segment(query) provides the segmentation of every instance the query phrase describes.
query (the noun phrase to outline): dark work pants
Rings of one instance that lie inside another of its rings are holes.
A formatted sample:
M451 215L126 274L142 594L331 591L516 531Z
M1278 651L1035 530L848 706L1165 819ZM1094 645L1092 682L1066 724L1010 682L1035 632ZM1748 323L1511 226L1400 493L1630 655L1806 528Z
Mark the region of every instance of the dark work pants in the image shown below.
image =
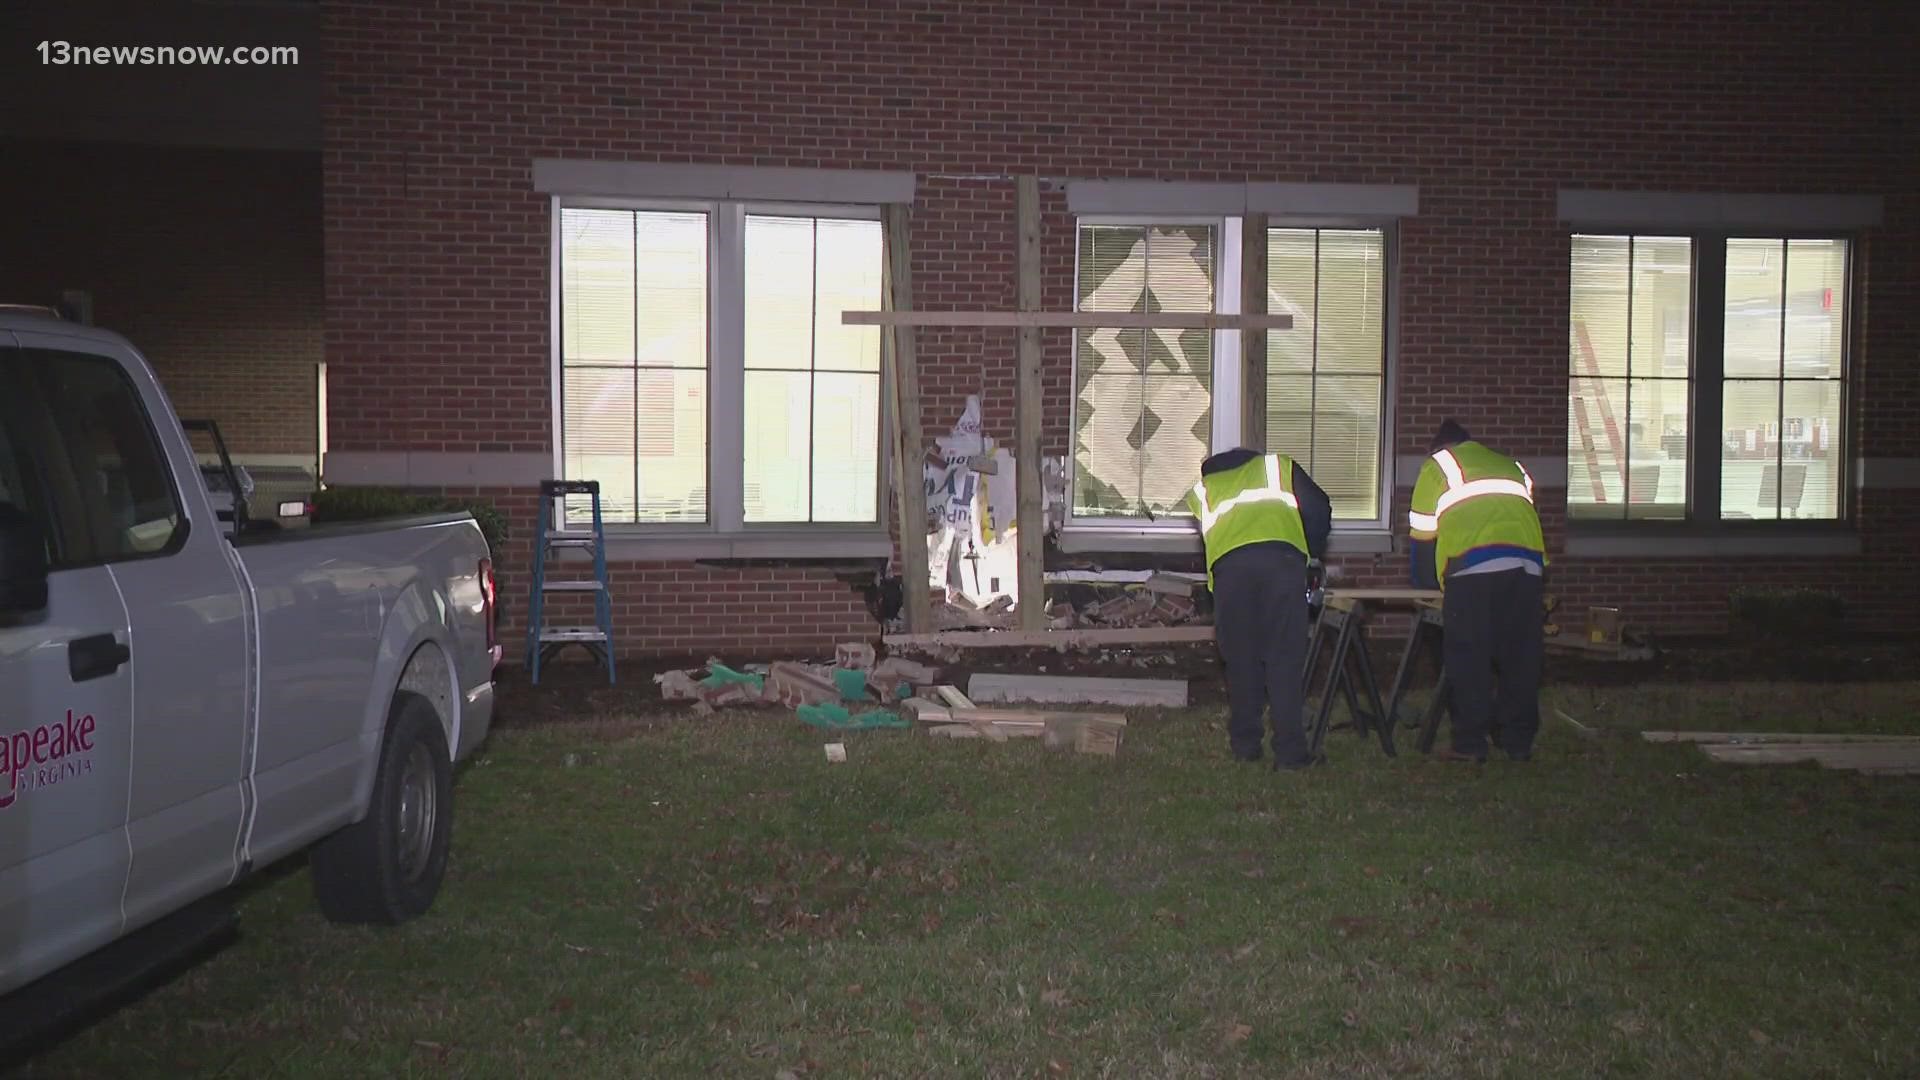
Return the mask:
M1271 710L1274 757L1280 764L1297 765L1307 762L1308 752L1302 720L1307 627L1305 555L1287 543L1272 542L1248 545L1229 552L1214 563L1216 640L1225 664L1230 698L1229 737L1233 751L1247 756L1261 749L1264 714Z
M1502 750L1510 756L1528 756L1539 728L1538 695L1544 649L1543 579L1521 569L1448 577L1443 600L1444 661L1451 688L1449 701L1454 752L1481 758L1487 755L1489 729L1496 731Z

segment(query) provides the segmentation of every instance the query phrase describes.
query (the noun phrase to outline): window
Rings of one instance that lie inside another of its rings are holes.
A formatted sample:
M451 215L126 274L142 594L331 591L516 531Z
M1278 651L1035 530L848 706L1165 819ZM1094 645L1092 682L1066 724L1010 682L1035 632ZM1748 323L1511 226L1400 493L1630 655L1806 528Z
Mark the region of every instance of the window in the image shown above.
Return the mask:
M1755 239L1734 237L1726 241L1726 290L1721 422L1720 511L1722 518L1784 519L1797 518L1830 519L1841 516L1842 455L1835 437L1842 426L1846 330L1847 243L1836 239Z
M1293 315L1294 328L1267 334L1267 449L1287 453L1306 468L1332 499L1336 526L1385 528L1385 409L1387 362L1386 239L1383 228L1271 227L1266 234L1270 313ZM1074 355L1075 413L1071 516L1077 525L1189 528L1184 500L1208 454L1241 444L1238 331L1092 329L1076 332ZM1078 228L1076 298L1079 311L1239 312L1240 217L1203 221L1082 218Z
M1287 454L1301 464L1329 496L1335 520L1374 522L1382 516L1383 409L1385 394L1385 244L1381 230L1274 228L1268 230L1268 312L1293 316L1293 329L1267 334L1266 449Z
M698 532L819 525L879 525L879 328L841 325L843 309L879 309L884 258L878 216L855 210L816 212L722 202L660 208L561 206L558 212L558 384L562 465L568 478L600 480L603 513L610 524L668 526ZM566 505L569 523L588 521L590 501L572 496Z
M1850 244L1845 238L1580 235L1571 240L1568 509L1574 522L1627 521L1836 520L1844 515L1842 430L1845 402Z
M745 437L745 521L750 522L874 522L878 515L879 381L879 327L842 325L840 313L847 309L879 309L884 255L878 221L760 216L746 216Z
M564 467L567 478L600 481L603 515L609 523L703 523L707 521L708 311L708 214L571 208L561 212L561 341ZM576 497L568 500L568 521L590 521L589 500Z
M1212 444L1213 335L1207 330L1095 329L1076 330L1075 355L1076 410L1073 487L1075 516L1139 518L1187 515L1184 501ZM1215 310L1217 227L1211 225L1083 224L1079 230L1076 294L1078 310L1096 312L1210 312Z
M16 487L29 504L40 504L42 522L53 525L48 536L54 569L123 561L175 553L186 536L185 520L167 461L136 390L115 360L67 351L23 349L12 352L4 388L13 411L8 424L25 433L25 446L46 448L49 452L28 454L37 467L8 480L9 502ZM31 490L43 483L56 496L48 501ZM57 520L44 514L46 507L56 511Z
M1600 236L1574 236L1570 288L1570 324L1568 514L1572 520L1684 519L1688 507L1689 412L1692 387L1689 343L1693 294L1692 240L1684 237Z

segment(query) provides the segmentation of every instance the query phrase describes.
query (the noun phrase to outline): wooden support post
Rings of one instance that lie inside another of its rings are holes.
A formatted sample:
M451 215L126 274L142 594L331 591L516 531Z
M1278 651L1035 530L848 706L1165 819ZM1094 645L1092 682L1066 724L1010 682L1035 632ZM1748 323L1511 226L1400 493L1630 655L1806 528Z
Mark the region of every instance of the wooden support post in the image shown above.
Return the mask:
M1267 378L1267 331L1261 327L1250 326L1241 332L1242 350L1242 416L1240 445L1255 450L1266 450ZM1242 229L1241 314L1255 316L1268 314L1268 216L1262 212L1244 215Z
M1044 521L1042 489L1041 432L1042 405L1040 328L1022 325L1018 330L1016 420L1016 495L1018 611L1022 630L1043 632L1048 626L1044 581ZM1041 298L1040 223L1038 176L1016 177L1017 269L1016 307L1023 311L1039 311Z
M909 634L928 633L932 628L924 485L924 451L915 348L915 331L910 325L882 329L883 399L889 414L888 429L902 578L904 611ZM882 283L888 309L912 310L912 295L906 205L892 204L884 207L883 224L888 271Z

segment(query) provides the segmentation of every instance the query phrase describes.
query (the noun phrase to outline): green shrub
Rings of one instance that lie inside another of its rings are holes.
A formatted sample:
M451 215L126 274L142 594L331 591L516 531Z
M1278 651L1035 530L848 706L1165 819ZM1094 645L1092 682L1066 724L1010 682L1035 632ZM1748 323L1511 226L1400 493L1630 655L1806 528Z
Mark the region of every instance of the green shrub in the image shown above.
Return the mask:
M1735 627L1751 635L1770 638L1803 640L1838 631L1845 615L1845 603L1840 595L1832 591L1801 587L1761 586L1739 586L1729 593L1730 613Z
M490 501L411 492L403 489L376 487L335 487L324 488L316 497L313 518L315 525L427 514L462 512L471 514L483 533L491 550L497 558L509 535L507 519Z

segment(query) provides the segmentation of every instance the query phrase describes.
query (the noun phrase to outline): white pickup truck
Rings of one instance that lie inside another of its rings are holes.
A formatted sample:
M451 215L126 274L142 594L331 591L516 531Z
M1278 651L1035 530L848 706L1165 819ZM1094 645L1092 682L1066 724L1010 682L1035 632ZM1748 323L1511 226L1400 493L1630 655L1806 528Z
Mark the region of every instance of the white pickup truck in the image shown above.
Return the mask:
M108 992L231 924L228 887L257 869L308 849L320 909L335 921L397 923L427 910L441 883L449 845L452 767L485 738L492 716L496 645L491 554L476 521L464 514L236 535L219 521L188 438L146 360L121 336L47 317L0 311L0 1038L89 997L89 982Z

